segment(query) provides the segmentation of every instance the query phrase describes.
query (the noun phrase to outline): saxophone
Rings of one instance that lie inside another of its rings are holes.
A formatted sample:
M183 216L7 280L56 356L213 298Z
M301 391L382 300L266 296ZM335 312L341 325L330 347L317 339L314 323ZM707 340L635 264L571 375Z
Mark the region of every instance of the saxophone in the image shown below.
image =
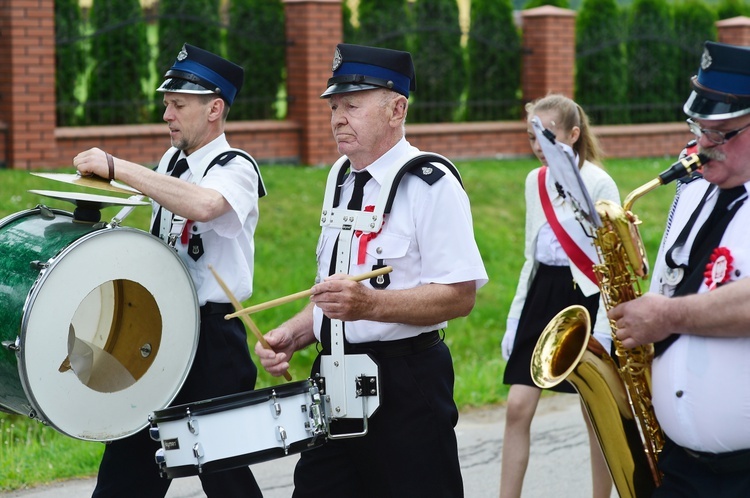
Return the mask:
M610 321L615 354L614 360L591 334L591 321L587 310L581 306L571 306L557 314L544 329L533 353L530 367L532 379L541 388L551 388L566 379L575 387L588 414L620 497L649 497L661 482L661 475L657 467L657 458L664 444L664 436L656 419L651 402L651 364L653 357L653 343L626 350L616 335L616 323ZM691 154L674 164L654 179L627 195L622 207L610 201L600 200L594 206L603 223L595 230L594 241L599 261L594 267L605 308L609 310L620 303L635 299L641 295L639 280L649 277L645 250L638 229L640 221L631 211L633 203L651 190L691 173L707 162L708 158L700 154Z

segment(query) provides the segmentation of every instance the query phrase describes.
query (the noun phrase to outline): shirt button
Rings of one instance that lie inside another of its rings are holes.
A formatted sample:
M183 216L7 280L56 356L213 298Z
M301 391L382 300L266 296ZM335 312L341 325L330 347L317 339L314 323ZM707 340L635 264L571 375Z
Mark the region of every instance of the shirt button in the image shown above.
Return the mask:
M376 253L379 254L383 253L382 252L382 247L377 247L376 249Z
M676 391L675 395L679 398L681 398L683 396L684 392L681 390L677 390L679 391Z

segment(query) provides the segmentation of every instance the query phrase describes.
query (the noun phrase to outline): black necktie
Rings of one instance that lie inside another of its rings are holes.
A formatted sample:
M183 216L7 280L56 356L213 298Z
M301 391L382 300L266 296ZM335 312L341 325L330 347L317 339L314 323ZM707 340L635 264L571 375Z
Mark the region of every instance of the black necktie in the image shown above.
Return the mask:
M354 186L352 196L346 207L351 210L361 210L364 193L364 188L367 183L372 177L368 171L363 171L358 173L354 173ZM324 315L321 327L321 343L323 347L323 352L330 355L330 346L331 328L330 319ZM334 245L329 266L329 275L335 274L336 266L336 258L338 246L338 238Z
M712 211L700 229L691 248L690 255L689 266L694 269L699 260L703 259L703 255L713 250L717 246L726 227L733 216L735 209L727 210L731 203L740 198L746 191L744 185L728 189L720 189L716 203ZM715 240L718 234L719 239Z
M728 225L745 200L742 199L729 208L731 204L741 198L746 192L746 188L742 185L729 189L723 189L719 191L717 201L713 209L699 231L691 248L688 267L684 277L675 290L673 296L683 296L697 292L704 278L704 271L713 251L719 244ZM655 343L655 355L660 355L680 336L676 334L672 334L660 342Z
M188 168L188 164L187 159L183 158L179 160L173 165L167 168L167 174L174 177L179 178ZM161 204L157 211L151 231L152 234L158 237L160 232L160 228L162 209Z
M354 187L352 196L347 206L348 209L353 210L361 210L362 206L364 192L364 188L367 183L372 177L368 171L362 171L354 174Z

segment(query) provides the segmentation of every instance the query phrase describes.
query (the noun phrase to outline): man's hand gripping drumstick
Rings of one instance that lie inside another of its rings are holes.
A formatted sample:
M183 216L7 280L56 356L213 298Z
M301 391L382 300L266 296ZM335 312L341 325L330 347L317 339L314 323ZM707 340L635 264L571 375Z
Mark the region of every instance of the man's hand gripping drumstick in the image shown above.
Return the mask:
M295 300L301 299L312 295L312 289L308 289L300 292L279 298L246 308L242 309L238 309L235 313L225 315L226 319L247 315L291 302ZM357 275L345 277L347 279L357 282L377 277L392 272L392 267L386 266L375 270Z
M211 265L207 266L211 271L219 284L224 291L236 310L240 310L242 308L241 304L233 294L226 284ZM242 316L241 318L264 348L273 351L263 336L263 334L249 316ZM287 371L283 371L284 378L288 381L292 380L291 374Z

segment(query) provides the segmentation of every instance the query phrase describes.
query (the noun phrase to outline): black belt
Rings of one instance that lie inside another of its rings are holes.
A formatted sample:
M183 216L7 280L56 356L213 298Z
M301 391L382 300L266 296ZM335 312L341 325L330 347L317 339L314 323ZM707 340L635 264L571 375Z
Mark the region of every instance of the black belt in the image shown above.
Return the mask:
M739 450L730 452L720 453L712 453L695 451L682 447L687 455L709 468L712 472L720 474L722 473L743 472L750 471L750 449Z
M229 303L225 303L207 302L206 304L200 307L200 313L202 317L210 315L220 314L224 315L234 313L235 311L234 306Z
M426 332L414 337L404 339L388 341L379 341L360 343L345 343L345 350L346 354L365 353L371 354L377 358L388 358L412 355L431 348L443 341L440 332L436 330L430 332Z

